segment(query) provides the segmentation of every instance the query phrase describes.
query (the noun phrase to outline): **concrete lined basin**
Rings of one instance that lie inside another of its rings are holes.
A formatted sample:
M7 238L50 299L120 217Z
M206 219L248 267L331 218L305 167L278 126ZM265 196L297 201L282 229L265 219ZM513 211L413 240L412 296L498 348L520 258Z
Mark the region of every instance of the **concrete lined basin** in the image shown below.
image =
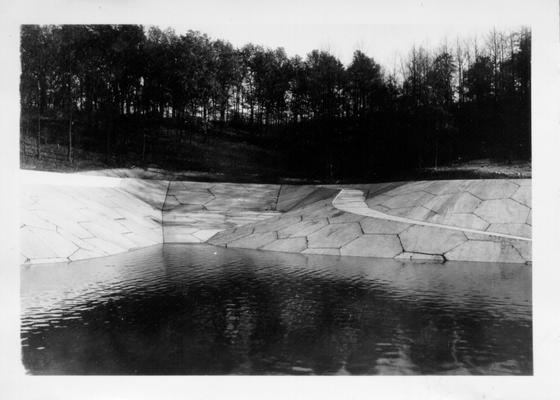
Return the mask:
M29 171L22 171L21 263L37 263L71 261L105 256L162 243L207 243L219 246L301 253L441 261L451 260L462 261L531 263L531 201L530 180L467 180L325 186L216 183L109 177Z

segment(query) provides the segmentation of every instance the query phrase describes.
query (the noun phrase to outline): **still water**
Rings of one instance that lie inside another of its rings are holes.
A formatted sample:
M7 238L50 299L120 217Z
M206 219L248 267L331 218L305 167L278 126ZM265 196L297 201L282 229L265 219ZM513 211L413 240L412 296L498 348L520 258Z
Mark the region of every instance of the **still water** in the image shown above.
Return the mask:
M389 260L348 257L318 256L218 248L204 245L164 245L99 259L71 263L21 267L22 357L25 368L32 374L532 374L531 268L523 265L474 263L416 264Z

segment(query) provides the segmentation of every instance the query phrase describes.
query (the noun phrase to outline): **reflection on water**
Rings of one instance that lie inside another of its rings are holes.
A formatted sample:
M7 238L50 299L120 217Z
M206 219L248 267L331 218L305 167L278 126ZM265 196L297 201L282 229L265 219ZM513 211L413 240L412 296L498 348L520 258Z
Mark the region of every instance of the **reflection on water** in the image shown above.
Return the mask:
M531 269L525 265L450 263L442 265L404 263L390 260L317 256L217 248L203 245L164 245L101 259L65 264L25 266L21 270L23 363L29 372L35 374L532 374Z

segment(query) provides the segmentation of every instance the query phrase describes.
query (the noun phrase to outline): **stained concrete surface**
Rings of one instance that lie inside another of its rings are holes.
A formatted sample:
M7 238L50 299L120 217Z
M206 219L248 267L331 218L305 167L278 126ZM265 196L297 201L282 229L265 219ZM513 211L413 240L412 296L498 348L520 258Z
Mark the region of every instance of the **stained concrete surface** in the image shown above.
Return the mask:
M22 171L21 263L55 262L104 256L164 242L175 243L209 243L213 245L299 253L440 261L450 260L527 263L531 261L531 201L530 180L479 180L396 182L380 184L315 186L242 184L175 181L149 179L87 176L76 174L59 174Z

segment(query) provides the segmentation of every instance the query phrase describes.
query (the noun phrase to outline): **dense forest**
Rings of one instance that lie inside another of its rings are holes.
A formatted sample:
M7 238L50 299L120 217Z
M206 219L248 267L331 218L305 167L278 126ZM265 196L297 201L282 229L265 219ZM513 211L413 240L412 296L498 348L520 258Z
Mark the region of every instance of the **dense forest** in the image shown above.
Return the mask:
M198 153L207 143L205 157L214 153L224 157L218 149L226 143L246 143L246 157L252 157L252 148L265 149L265 153L253 154L258 165L275 175L326 178L383 176L387 171L439 166L462 160L489 158L504 161L529 160L531 155L530 92L531 32L525 28L509 32L492 31L476 39L458 39L432 50L415 46L391 72L361 51L355 51L351 63L346 66L329 52L314 50L304 57L289 57L282 48L272 49L253 44L237 48L225 40L214 39L193 30L180 35L171 30L133 25L27 25L21 27L21 157L41 159L48 156L44 149L56 146L62 161L71 164L96 154L111 166L154 165L166 168L198 170L208 168ZM227 151L233 156L245 148L238 146Z

